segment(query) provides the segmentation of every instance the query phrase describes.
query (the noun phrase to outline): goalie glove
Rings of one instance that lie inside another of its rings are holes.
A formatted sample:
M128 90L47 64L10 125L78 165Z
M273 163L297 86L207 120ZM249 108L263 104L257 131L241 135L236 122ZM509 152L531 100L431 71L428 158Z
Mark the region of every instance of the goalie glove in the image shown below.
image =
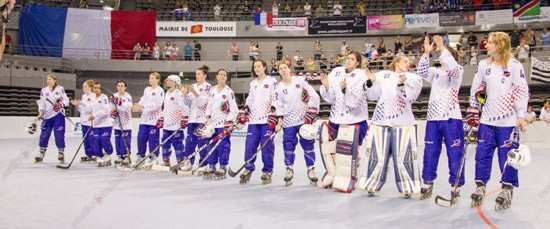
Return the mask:
M183 129L187 127L188 125L188 118L189 120L188 116L183 116L180 122L180 128Z
M163 117L160 117L157 121L155 127L158 129L162 129L164 124L164 120Z
M248 106L246 106L241 110L240 110L237 116L238 123L243 125L247 123L249 120L249 110Z
M306 111L304 118L304 124L313 124L316 120L318 117L318 110L314 108L308 108Z
M478 127L480 123L480 111L478 108L470 106L470 107L467 108L466 113L467 113L466 118L466 123L470 126L474 127Z
M60 99L58 102L57 102L53 105L53 109L55 112L59 112L62 108L63 110L64 105Z
M111 117L114 118L118 118L119 116L119 112L116 110L112 110L111 113Z

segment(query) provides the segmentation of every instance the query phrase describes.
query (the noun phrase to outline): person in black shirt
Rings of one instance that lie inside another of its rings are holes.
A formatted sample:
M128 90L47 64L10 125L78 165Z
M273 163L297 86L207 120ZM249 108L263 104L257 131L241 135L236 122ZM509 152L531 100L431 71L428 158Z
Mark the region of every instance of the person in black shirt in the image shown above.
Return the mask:
M281 43L279 42L278 41L276 48L276 59L277 61L281 61L283 57L283 47Z
M194 45L194 50L193 48L194 56L194 60L196 61L200 61L201 59L200 50L201 52L202 47L200 43L196 40L193 41Z

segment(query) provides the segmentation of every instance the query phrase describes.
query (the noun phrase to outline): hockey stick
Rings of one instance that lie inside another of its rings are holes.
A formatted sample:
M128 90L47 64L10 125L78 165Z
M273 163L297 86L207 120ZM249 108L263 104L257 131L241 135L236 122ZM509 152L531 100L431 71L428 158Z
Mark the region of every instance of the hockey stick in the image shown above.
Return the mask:
M93 123L92 121L92 126L87 130L81 142L78 147L69 164L65 165L56 165L56 168L63 169L69 169L72 165L75 159L79 153L81 148L83 145L90 132L93 128Z
M62 113L66 120L70 121L68 122L71 123L74 127L78 127L77 126L70 118L66 116L65 111L65 109L62 109ZM48 101L52 106L56 105L48 98L45 98L47 102Z
M183 129L181 128L175 131L165 139L158 145L147 155L139 160L138 160L134 166L131 166L130 171L136 170L136 169L144 163L147 159L156 157L155 153L165 144L177 134L179 134L177 133Z
M121 133L122 142L123 142L125 148L126 156L125 158L128 158L128 162L130 166L131 162L131 153L130 148L126 140L125 136L126 130L124 130L118 107L118 105L113 101L111 101L113 104L115 108L116 113L118 114L117 118ZM115 97L115 93L113 93L108 89L105 88L105 90L112 94L113 97ZM131 110L130 112L130 120L131 118Z
M462 172L464 168L466 157L467 149L470 144L473 143L472 139L474 132L474 127L470 126L469 126L467 135L465 138L464 154L462 156L460 166L459 166L456 180L452 188L452 193L456 193L459 187L459 183L462 176ZM453 206L456 202L456 199L459 197L456 195L451 195L451 198L445 198L438 194L435 198L435 203L440 206L449 207Z
M238 174L253 160L255 160L255 159L260 151L270 142L272 142L277 133L281 130L280 129L275 131L274 131L264 143L258 148L256 152L249 160L245 161L243 165L236 171L234 171L230 168L232 167L228 167L228 173L230 177L234 177Z

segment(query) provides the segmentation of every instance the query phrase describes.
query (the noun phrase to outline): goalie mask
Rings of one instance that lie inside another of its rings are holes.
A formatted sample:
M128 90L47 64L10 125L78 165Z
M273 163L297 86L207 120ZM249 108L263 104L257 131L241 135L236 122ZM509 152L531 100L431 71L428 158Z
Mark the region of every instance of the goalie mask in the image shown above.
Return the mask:
M203 138L208 138L212 137L214 133L214 129L213 126L209 125L205 125L199 128L195 129L195 135L199 136Z
M313 140L317 138L317 128L314 127L316 126L309 124L305 124L301 126L299 130L299 135L304 139L309 140Z
M526 166L530 163L531 159L530 151L528 147L524 144L520 144L518 148L510 150L507 155L508 159L507 160L507 164L518 170Z

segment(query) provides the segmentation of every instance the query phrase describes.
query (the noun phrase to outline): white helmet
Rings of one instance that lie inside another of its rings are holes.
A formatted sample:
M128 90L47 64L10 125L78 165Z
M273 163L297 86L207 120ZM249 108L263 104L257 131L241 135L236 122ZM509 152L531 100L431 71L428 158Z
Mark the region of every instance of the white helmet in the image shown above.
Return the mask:
M30 122L27 127L27 132L32 135L36 132L37 128L37 123L33 121L34 122Z
M520 144L518 148L510 150L507 154L508 159L507 160L507 164L518 170L528 165L531 161L531 157L529 148L525 145L524 144Z
M299 134L303 139L310 140L314 140L317 138L317 134L318 130L317 129L314 125L310 124L305 124L301 126L299 130Z
M176 85L180 85L181 83L181 78L179 76L175 75L169 75L167 78L167 80L169 80L173 81Z
M208 138L212 137L215 131L213 126L211 125L204 125L203 127L199 128L196 129L195 132L196 135L204 138Z

